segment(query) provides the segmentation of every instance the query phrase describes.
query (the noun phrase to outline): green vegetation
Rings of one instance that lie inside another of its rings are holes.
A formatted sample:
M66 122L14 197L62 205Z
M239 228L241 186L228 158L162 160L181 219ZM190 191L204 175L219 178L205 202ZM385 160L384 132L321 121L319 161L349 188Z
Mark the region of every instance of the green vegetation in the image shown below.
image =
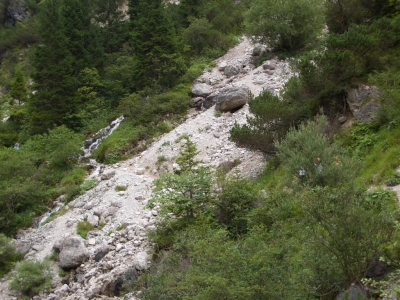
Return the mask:
M117 185L115 188L115 191L119 192L120 191L126 191L128 187L128 186Z
M0 234L0 277L1 277L9 272L14 266L17 261L22 259L24 257L20 254L16 253L14 245L12 243L11 239L7 238L4 234Z
M82 238L86 239L88 232L94 229L94 226L91 224L86 220L78 222L77 227L77 234L81 236Z
M31 298L36 295L41 291L46 289L50 289L53 276L51 268L50 262L46 260L42 262L24 261L19 263L16 268L16 274L10 284L10 288L15 291L24 296L28 296Z

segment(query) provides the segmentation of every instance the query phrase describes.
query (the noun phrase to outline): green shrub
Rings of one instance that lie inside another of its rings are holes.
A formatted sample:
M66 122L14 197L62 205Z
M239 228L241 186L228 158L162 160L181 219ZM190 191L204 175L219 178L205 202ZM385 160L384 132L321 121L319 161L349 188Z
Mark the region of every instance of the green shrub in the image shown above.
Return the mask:
M94 226L87 221L85 220L83 221L78 222L77 227L77 234L81 236L82 238L86 239L88 232L94 229Z
M18 260L20 260L24 257L22 255L15 252L15 248L13 244L11 239L7 238L4 234L0 234L0 278L5 274L7 274Z
M302 48L310 42L313 42L323 26L323 8L322 10L323 1L317 0L313 1L305 0L286 0L278 2L271 0L265 1L253 1L250 8L245 17L245 22L247 31L251 36L255 36L256 40L267 44L275 48L292 51Z
M82 194L93 188L97 186L98 183L97 180L93 179L88 179L90 180L85 180L83 184L81 186L81 192Z
M20 293L20 294L32 297L36 295L41 291L46 289L50 289L53 276L50 264L48 261L38 262L27 261L23 261L17 265L16 270L16 275L12 280L10 284L10 288Z
M389 186L395 186L400 184L400 173L397 173L393 175L388 179L387 178L386 185Z

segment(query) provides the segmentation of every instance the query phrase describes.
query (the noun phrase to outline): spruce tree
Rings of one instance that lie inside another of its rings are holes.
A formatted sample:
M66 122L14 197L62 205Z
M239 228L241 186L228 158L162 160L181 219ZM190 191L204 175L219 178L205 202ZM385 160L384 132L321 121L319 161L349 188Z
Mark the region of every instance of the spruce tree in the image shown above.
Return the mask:
M109 54L119 51L124 43L128 38L127 22L124 21L124 16L123 12L119 10L118 3L114 0L94 0L95 8L95 18L96 22L100 25L100 32L102 44L105 52Z
M40 14L38 16L39 26L41 34L41 41L36 49L34 64L35 70L33 77L36 92L28 103L30 123L30 130L32 134L41 133L45 132L52 127L64 124L71 128L77 128L79 125L79 119L77 115L79 103L79 99L77 96L77 89L78 83L75 78L73 66L74 58L68 48L68 38L66 37L60 11L62 0L49 0L42 2Z
M166 16L162 0L139 0L137 7L131 7L130 13L134 13L132 23L133 32L132 33L131 44L134 52L136 63L133 73L133 90L140 90L146 87L156 85L167 86L171 86L182 71L182 66L180 57L177 53L177 49L172 24ZM130 5L137 4L131 0Z
M27 98L27 89L25 79L23 74L21 70L17 69L11 88L10 93L10 95L13 100L17 100L20 106L21 102L25 102Z

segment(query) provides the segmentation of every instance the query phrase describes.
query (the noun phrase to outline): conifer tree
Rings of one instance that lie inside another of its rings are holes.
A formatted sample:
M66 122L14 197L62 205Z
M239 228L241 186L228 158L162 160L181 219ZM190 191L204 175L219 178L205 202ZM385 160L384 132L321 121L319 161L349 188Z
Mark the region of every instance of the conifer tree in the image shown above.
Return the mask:
M32 77L34 81L36 93L29 101L28 105L30 121L30 130L32 134L41 133L45 132L52 127L64 124L71 128L75 128L79 126L79 120L77 116L79 101L77 94L77 82L74 76L73 64L74 58L68 48L68 38L66 37L60 11L62 0L48 0L41 3L41 10L38 16L39 26L41 34L41 41L36 50L34 63L35 71Z
M161 0L139 0L137 6L130 8L133 20L131 20L133 29L131 43L136 60L136 65L133 74L133 90L140 90L147 86L161 85L162 86L170 86L181 73L183 68L179 54L177 54L177 49L172 24L166 16L164 7ZM131 1L129 5L136 5L136 1Z
M11 98L18 101L18 104L21 104L21 102L25 102L27 97L27 89L25 79L23 74L21 70L17 69L11 88L10 93Z
M100 26L100 32L102 43L105 53L111 53L119 51L123 44L128 38L127 22L124 21L124 16L123 12L119 10L118 3L114 0L95 0L95 19Z

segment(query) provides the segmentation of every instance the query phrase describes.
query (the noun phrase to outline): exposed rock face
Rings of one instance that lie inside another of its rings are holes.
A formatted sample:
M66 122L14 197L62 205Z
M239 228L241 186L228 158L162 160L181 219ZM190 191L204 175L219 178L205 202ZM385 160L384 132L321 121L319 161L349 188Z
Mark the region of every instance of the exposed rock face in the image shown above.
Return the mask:
M105 285L102 294L113 297L114 296L119 296L120 293L125 282L137 278L138 274L135 268L134 267L128 269L124 272L116 277Z
M209 85L205 83L195 83L192 85L192 89L191 91L193 96L196 97L206 97L210 94L212 93L212 87Z
M85 246L84 241L80 236L69 236L64 239L61 244L59 256L59 264L61 268L69 269L70 268L75 268L89 259L89 253Z
M238 108L246 104L248 100L249 94L249 92L247 88L243 87L228 87L224 89L216 96L216 105L215 110L225 112Z
M28 9L25 0L10 0L8 6L6 10L6 23L11 25L14 26L17 21L21 21L25 19L28 15Z
M375 101L380 97L380 93L379 89L375 86L360 85L359 87L355 88L346 88L347 95L346 99L351 111L353 115L358 121L365 122L371 122L375 117L381 105Z

